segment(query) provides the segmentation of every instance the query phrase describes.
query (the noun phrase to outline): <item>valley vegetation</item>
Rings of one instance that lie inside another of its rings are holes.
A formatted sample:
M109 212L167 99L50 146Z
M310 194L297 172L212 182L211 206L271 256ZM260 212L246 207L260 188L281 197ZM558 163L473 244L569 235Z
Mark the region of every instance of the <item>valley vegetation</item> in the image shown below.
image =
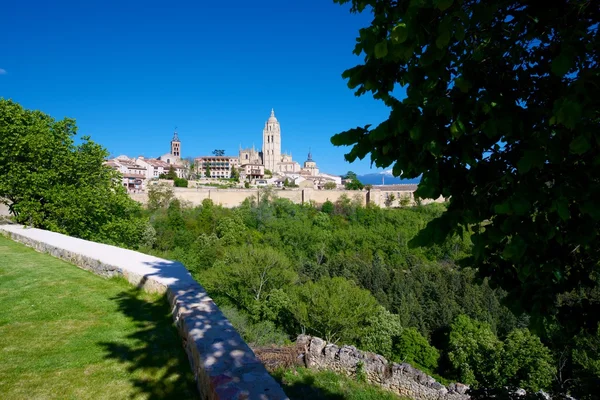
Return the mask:
M570 388L596 384L599 336L581 336L582 346L557 346L552 337L541 337L535 334L527 314L516 315L503 304L506 292L477 277L475 269L457 265L470 257L472 246L469 231L448 237L443 243L424 247L410 247L409 243L429 222L443 214L446 206L440 204L394 209L362 206L348 198L319 205L296 205L266 189L258 202L253 197L234 210L220 207L207 200L197 207L182 204L167 186L155 186L151 192L147 216L155 232L154 240L141 244L141 250L163 257L181 261L208 291L246 340L254 345L287 344L302 332L342 344L353 344L362 349L381 354L395 362L408 362L444 380L456 380L478 387L514 386L536 391L558 389L565 379L574 380Z

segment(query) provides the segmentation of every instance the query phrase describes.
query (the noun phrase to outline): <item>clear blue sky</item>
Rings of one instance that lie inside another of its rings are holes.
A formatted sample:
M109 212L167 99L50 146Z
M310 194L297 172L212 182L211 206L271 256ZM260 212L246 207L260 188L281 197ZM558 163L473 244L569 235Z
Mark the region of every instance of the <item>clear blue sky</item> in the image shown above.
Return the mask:
M168 152L173 130L177 125L184 157L209 154L214 148L225 149L227 154L237 154L238 146L262 146L262 128L273 107L282 127L282 149L293 152L295 161L303 162L310 146L314 157L323 171L339 174L351 170L361 173L373 172L367 159L350 165L342 157L349 148L334 148L329 141L333 134L359 125L376 124L388 117L388 109L368 96L356 98L341 77L342 71L362 61L352 54L358 29L369 24L371 14L357 15L329 0L186 1L122 0L97 1L21 0L4 2L0 16L3 38L0 42L0 97L11 98L27 108L39 109L57 118L68 117L76 118L80 134L90 135L113 154L156 156Z

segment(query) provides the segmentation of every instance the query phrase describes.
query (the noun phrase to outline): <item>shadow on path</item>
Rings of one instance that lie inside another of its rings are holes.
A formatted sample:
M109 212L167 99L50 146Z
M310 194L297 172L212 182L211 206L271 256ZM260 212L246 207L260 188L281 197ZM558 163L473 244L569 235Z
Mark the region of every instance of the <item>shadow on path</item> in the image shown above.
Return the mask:
M173 324L167 299L164 295L159 300L149 301L143 298L149 296L139 289L134 288L122 292L112 299L118 303L119 311L132 320L136 327L135 332L127 336L127 342L106 342L100 343L107 353L106 358L115 359L127 364L127 370L133 375L131 379L136 390L132 397L143 397L150 400L167 399L197 399L198 397L193 376L181 340Z

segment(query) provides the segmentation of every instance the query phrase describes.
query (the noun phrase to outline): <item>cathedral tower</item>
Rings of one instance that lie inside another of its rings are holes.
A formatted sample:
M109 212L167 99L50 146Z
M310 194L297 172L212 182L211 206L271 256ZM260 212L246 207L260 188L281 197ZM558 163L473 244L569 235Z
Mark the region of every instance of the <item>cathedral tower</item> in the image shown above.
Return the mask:
M177 131L175 131L174 134L173 138L171 142L171 154L179 159L180 157L181 143L178 137Z
M265 125L263 132L263 161L265 169L269 169L272 173L278 172L276 169L279 162L281 162L281 138L280 125L274 114L274 110L272 108L271 114Z

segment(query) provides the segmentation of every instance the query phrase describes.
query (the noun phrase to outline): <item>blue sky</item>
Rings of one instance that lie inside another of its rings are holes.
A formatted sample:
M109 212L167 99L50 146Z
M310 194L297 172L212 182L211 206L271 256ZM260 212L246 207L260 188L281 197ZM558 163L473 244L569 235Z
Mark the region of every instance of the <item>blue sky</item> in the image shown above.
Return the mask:
M47 1L20 0L3 3L0 19L4 37L0 44L0 97L11 98L27 108L39 109L57 118L68 117L76 118L80 134L90 135L114 154L157 156L168 151L174 127L178 127L183 157L209 154L214 148L225 149L227 154L237 154L239 145L261 147L263 126L273 107L282 127L282 149L293 152L295 161L304 162L309 146L321 169L335 174L353 170L360 173L372 172L368 160L348 164L342 157L350 148L334 148L329 141L333 134L359 125L376 124L388 117L387 107L368 96L356 98L341 77L343 71L362 61L352 54L358 29L369 24L370 14L358 15L349 13L349 7L334 4L332 0L182 1L127 0Z

